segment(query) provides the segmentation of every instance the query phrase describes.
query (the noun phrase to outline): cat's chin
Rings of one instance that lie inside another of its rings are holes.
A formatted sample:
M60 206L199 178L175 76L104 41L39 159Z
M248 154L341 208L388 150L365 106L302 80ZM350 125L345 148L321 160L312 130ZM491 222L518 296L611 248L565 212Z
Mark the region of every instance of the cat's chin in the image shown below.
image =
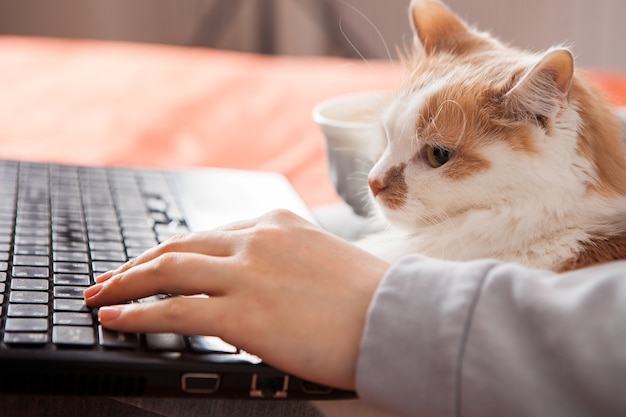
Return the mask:
M382 219L385 224L399 231L410 233L416 232L422 228L430 225L430 224L408 213L401 210L385 208L378 204L376 205L378 216Z

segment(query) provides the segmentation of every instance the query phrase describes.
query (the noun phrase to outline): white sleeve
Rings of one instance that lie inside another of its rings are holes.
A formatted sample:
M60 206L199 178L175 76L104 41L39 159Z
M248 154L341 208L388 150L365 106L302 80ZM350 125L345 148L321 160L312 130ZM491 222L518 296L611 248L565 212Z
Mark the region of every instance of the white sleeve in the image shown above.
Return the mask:
M391 268L381 283L370 306L357 367L357 392L364 402L407 416L594 416L626 416L626 262L617 262L563 274L528 269L516 265L487 260L464 263L446 262L412 255Z

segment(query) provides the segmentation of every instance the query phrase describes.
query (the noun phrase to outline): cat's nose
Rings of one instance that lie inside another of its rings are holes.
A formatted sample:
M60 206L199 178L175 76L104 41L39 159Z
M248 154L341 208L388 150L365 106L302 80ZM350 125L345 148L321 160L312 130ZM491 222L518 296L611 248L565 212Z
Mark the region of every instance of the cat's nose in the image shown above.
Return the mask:
M382 191L385 187L385 186L380 180L376 179L369 179L368 182L369 187L374 197L378 195L380 191Z

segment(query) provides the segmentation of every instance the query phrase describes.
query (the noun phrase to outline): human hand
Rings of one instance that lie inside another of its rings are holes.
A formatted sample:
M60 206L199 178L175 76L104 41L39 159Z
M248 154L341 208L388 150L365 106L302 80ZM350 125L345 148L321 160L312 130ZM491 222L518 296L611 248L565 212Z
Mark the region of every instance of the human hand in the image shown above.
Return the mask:
M173 332L190 335L214 335L260 357L268 364L303 378L342 389L354 389L356 364L368 307L377 286L389 266L385 262L322 230L289 212L275 211L258 219L236 223L215 230L178 236L146 252L118 269L98 277L95 285L85 291L85 302L92 307L100 307L99 318L104 327L123 332ZM111 305L152 295L169 293L181 295L150 303Z

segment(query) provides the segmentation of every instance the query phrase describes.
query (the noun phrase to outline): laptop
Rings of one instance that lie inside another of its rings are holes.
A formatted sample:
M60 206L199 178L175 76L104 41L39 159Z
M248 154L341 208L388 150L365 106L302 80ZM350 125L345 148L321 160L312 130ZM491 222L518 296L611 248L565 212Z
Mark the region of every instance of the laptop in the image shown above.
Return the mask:
M221 169L198 169L179 171L165 171L137 168L93 167L0 160L0 370L0 393L117 396L252 398L316 400L350 398L356 394L305 381L266 365L263 360L215 337L164 333L154 334L126 334L109 331L99 326L96 312L84 305L82 291L94 282L94 276L118 266L149 248L178 233L212 228L239 219L255 217L275 208L286 208L314 222L315 218L285 178L279 174Z

